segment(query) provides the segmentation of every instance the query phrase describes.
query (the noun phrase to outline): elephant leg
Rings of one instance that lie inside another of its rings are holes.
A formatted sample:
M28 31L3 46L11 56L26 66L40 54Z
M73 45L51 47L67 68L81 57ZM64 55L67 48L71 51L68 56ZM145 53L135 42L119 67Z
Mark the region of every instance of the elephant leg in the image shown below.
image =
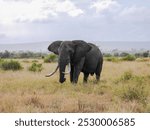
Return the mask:
M72 84L73 81L73 77L74 67L75 66L71 65L70 77L70 81Z
M83 67L85 58L82 58L81 61L80 61L75 65L74 66L73 79L73 83L77 83L78 82L78 78L81 71Z
M78 78L81 71L82 70L78 67L80 66L75 66L74 68L73 79L73 83L77 83L78 82Z
M100 80L100 76L101 74L103 61L100 61L98 64L95 74L96 74L96 80L99 81Z
M86 83L87 83L88 78L89 74L90 73L84 73L84 75L83 82Z

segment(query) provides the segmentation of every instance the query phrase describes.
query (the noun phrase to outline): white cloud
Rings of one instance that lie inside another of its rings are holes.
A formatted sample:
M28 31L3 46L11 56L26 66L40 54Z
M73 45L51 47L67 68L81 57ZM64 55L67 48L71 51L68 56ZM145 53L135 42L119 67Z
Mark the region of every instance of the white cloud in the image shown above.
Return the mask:
M95 3L94 1L90 7L93 8L95 8L97 13L103 13L105 11L111 11L115 10L120 6L118 2L114 0L97 0Z
M117 20L125 22L136 23L150 23L150 9L146 7L142 7L141 5L141 7L137 6L129 6L131 7L126 7L121 11L117 17Z
M61 12L66 13L71 16L74 17L78 16L79 15L83 14L83 10L80 9L75 6L71 1L67 0L66 0L62 2L56 2L56 0L52 3L51 2L51 6L49 7L47 7L53 9L54 12L61 13Z
M80 15L84 13L83 10L82 10L78 8L69 0L63 0L65 1L57 0L0 0L0 23L6 24L8 23L12 23L18 21L26 21L30 22L35 21L41 21L49 19L50 16L58 16L60 12L61 13L65 13L72 17L75 17Z
M0 33L0 38L5 38L6 36L4 33Z

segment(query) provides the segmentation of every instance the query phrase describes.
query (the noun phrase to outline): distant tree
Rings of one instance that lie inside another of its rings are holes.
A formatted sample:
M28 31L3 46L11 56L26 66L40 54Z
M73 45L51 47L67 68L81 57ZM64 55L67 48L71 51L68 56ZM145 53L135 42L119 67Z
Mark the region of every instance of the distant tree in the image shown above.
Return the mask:
M103 56L106 57L110 57L113 56L109 53L103 53Z
M138 57L142 57L142 54L140 53L135 53L135 57L138 58Z
M2 56L2 58L9 58L10 56L10 52L6 50L5 51Z
M125 57L129 55L130 54L126 52L122 52L120 55L121 57Z
M21 54L20 52L20 58L29 58L27 53L26 52L22 52Z
M1 51L0 53L0 58L4 57L3 56L3 53Z
M47 54L46 53L36 52L31 52L29 51L25 52L21 51L17 52L10 52L6 50L5 52L0 52L0 58L42 58L42 55L44 58Z
M149 51L145 51L147 52L143 52L143 57L148 57L149 55Z
M119 55L118 51L117 53L116 51L114 54L115 57L118 57Z

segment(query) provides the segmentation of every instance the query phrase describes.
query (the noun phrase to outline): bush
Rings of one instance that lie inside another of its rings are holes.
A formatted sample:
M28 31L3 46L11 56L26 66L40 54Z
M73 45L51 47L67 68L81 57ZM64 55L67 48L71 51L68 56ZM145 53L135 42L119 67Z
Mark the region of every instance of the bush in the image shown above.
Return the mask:
M122 96L121 96L124 100L133 101L131 100L136 100L145 105L147 100L148 94L146 91L145 87L143 85L135 84L136 85L128 86L124 86L124 88L122 92Z
M42 64L32 63L33 64L29 67L29 71L37 72L41 72L43 69Z
M57 56L53 54L49 54L51 55L46 55L48 56L44 57L44 61L45 63L56 62L57 60Z
M136 61L141 62L146 62L150 61L150 59L148 58L137 58Z
M149 57L149 53L150 53L149 51L147 51L143 53L143 57Z
M125 57L129 55L130 54L126 52L122 52L120 55L121 57Z
M22 68L21 64L17 61L9 60L11 61L2 61L0 67L4 70L13 70L13 71L22 69Z
M103 53L103 56L106 57L111 57L113 56L109 53Z
M0 62L2 62L4 60L0 58Z
M4 60L0 58L0 65Z
M1 65L3 61L4 60L0 58L0 67L1 69Z
M126 71L128 72L124 72L124 73L120 78L120 79L115 81L117 82L115 83L120 84L116 86L120 86L122 87L117 87L116 89L117 95L119 95L123 100L127 101L131 101L135 100L143 104L144 105L146 105L148 96L148 92L147 89L149 88L147 83L146 83L148 79L148 76L139 76L133 75L132 71Z
M135 76L133 75L132 71L127 71L122 74L124 75L121 75L121 77L115 80L114 83L117 84L121 83L125 83L133 79L134 79Z
M122 60L127 61L135 61L136 59L137 58L133 55L130 55L130 54L122 58Z
M115 62L119 62L121 60L119 58L115 57L109 57L105 58L106 61Z
M132 71L126 71L128 72L124 72L124 73L121 77L122 82L123 81L127 81L133 78L134 77Z

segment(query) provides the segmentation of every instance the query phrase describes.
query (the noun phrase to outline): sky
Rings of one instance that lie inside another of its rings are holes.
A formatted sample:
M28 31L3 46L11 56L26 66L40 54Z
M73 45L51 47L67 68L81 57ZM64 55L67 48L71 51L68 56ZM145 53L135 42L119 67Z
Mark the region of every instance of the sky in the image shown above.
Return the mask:
M0 44L26 43L46 41L63 40L68 40L81 39L87 41L150 41L150 0L0 0Z

